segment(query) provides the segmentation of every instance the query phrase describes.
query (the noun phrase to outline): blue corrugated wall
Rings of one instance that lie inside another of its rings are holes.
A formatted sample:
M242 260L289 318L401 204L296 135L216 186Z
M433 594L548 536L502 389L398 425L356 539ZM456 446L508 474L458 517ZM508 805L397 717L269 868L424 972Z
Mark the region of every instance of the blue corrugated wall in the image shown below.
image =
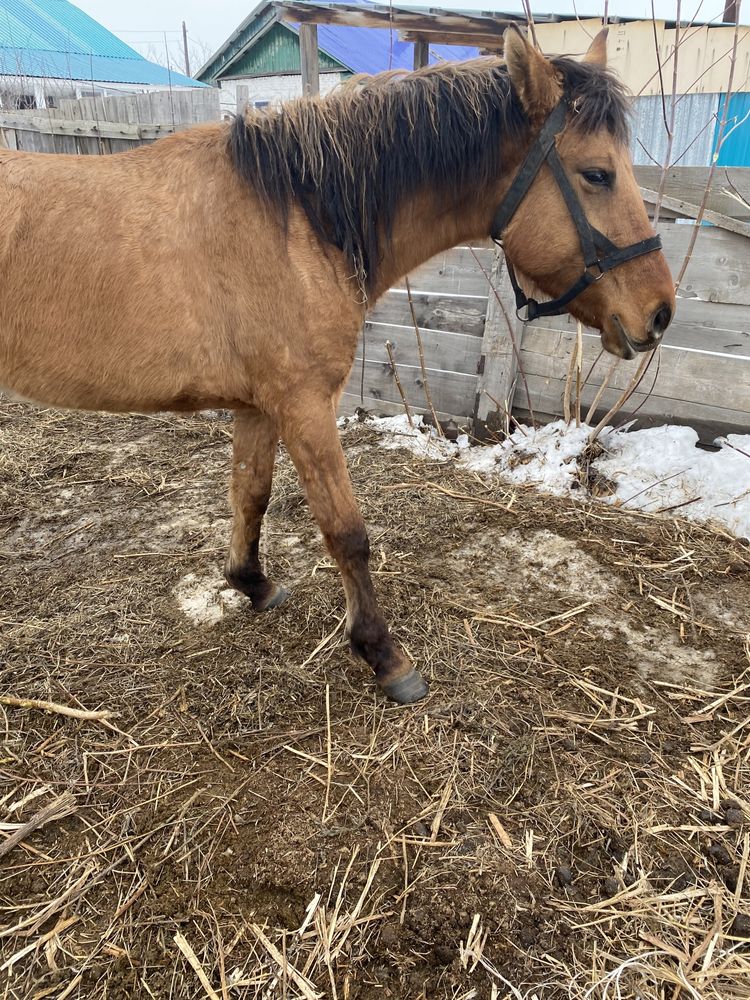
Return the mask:
M750 92L732 94L729 105L729 111L724 140L719 151L717 164L725 166L750 167ZM722 94L720 98L717 123L714 132L714 140L713 149L715 152L718 136L719 123L723 115L727 96Z

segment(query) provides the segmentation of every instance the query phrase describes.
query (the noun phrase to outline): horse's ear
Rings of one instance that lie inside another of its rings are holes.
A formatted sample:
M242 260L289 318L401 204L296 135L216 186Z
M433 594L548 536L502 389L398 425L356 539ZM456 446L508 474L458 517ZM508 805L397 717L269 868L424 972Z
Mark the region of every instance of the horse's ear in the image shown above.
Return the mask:
M606 69L607 62L607 46L608 28L605 27L596 35L583 59L584 62L596 65Z
M558 102L563 91L557 72L551 63L527 41L516 27L509 27L504 34L504 55L512 85L515 90L528 117L533 121L544 119Z

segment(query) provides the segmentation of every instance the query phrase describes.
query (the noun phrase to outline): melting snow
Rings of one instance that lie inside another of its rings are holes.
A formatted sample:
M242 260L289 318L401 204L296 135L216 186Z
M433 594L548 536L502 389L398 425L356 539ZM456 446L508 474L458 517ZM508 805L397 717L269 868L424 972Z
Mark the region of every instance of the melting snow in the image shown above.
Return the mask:
M606 429L598 438L605 451L591 466L616 486L616 492L604 501L656 513L662 512L720 524L736 535L750 538L750 435L731 435L717 441L719 452L697 449L698 434L690 427L669 425L634 431ZM381 446L388 448L404 447L421 457L456 462L459 467L498 477L507 482L533 484L546 491L575 498L582 496L577 461L586 447L592 427L577 427L558 421L539 428L523 427L499 445L471 448L465 434L455 444L437 437L416 418L412 429L405 415L387 418L374 418L367 424L382 433Z
M225 579L216 572L198 577L193 573L189 573L181 579L174 591L178 606L195 624L214 625L222 619L226 611L238 607L242 601L241 596L231 588L227 588Z

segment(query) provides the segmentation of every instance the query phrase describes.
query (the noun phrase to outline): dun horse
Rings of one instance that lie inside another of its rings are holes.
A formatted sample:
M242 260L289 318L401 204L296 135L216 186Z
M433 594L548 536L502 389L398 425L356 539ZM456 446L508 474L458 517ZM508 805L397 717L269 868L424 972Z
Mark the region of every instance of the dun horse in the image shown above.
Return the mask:
M282 108L192 129L129 153L95 158L0 151L0 384L26 398L53 406L115 411L191 411L220 406L234 410L232 489L234 520L225 574L259 612L279 605L287 593L263 573L258 542L279 438L284 442L301 478L312 513L344 578L350 645L371 667L383 692L402 703L424 696L428 687L389 633L370 579L368 537L353 494L336 427L336 405L352 365L365 308L405 274L438 252L460 243L496 235L524 286L598 330L607 351L626 358L657 345L674 309L673 283L639 196L627 150L627 104L622 87L605 69L605 36L597 37L583 61L546 59L513 30L506 35L506 62L488 59L354 81L325 99L301 99ZM519 302L536 313L545 309L519 289Z

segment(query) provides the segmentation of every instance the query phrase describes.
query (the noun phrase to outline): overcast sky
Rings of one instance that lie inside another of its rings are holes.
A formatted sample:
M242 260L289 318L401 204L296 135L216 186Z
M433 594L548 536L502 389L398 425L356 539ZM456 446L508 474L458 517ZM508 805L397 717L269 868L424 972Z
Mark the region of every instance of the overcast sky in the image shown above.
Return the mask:
M135 48L143 50L150 45L164 47L164 31L171 43L177 42L183 19L187 24L189 34L214 51L258 4L252 0L216 0L212 3L205 0L126 0L72 0L80 7ZM576 7L579 15L602 15L604 0L531 0L532 12L574 13ZM443 4L434 0L423 3L418 0L404 0L404 5L442 7L453 9L522 11L521 1L495 2L491 0L452 0ZM651 0L610 0L609 13L631 16L651 16ZM698 14L698 20L709 20L722 16L723 0L702 0ZM677 4L676 0L653 0L657 17L674 18ZM694 19L701 0L682 0L682 19Z

